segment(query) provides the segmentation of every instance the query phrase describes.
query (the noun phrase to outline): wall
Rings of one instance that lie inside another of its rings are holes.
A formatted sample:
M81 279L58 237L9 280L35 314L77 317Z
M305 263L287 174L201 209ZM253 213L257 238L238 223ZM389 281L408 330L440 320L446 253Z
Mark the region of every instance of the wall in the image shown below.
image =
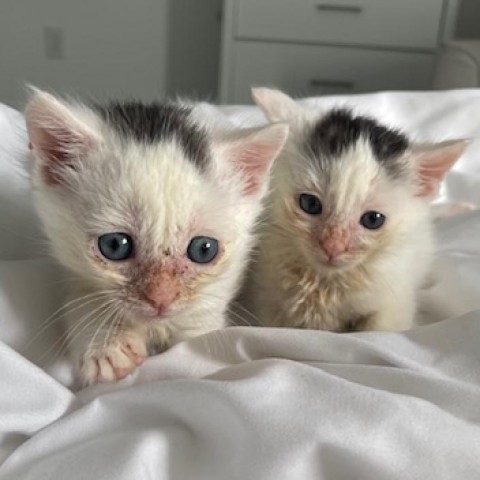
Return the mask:
M196 98L205 98L214 99L217 95L221 34L221 18L222 0L171 0L169 8L168 36L169 40L168 57L168 75L167 93L192 96Z
M17 107L22 105L25 97L25 90L22 85L29 83L59 92L68 92L101 100L114 97L134 97L149 99L163 95L165 91L167 0L0 0L0 101ZM63 59L47 59L45 54L44 27L59 27L64 31Z

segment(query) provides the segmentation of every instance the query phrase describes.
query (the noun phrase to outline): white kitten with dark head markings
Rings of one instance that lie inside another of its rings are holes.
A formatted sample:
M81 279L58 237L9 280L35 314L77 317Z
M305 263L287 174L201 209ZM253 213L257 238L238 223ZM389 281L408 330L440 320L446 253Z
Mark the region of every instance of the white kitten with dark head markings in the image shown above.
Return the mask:
M70 347L83 385L122 378L140 364L152 348L165 348L181 340L223 327L226 307L237 289L253 241L252 230L261 209L262 198L267 192L270 166L284 143L289 128L283 124L256 129L221 132L200 121L197 107L175 104L112 104L103 108L69 103L37 90L26 107L26 119L30 142L35 159L32 175L36 205L51 243L54 255L76 278L71 302L66 308Z
M416 292L425 279L434 253L429 205L444 176L464 151L468 143L462 140L428 145L412 145L402 133L383 126L371 119L354 115L348 110L336 110L323 114L313 109L302 108L282 92L266 89L254 89L254 100L271 121L288 121L290 125L289 138L273 169L270 201L261 235L259 251L252 266L253 273L247 288L247 301L263 323L273 326L286 326L339 331L367 329L402 330L411 327L416 307Z

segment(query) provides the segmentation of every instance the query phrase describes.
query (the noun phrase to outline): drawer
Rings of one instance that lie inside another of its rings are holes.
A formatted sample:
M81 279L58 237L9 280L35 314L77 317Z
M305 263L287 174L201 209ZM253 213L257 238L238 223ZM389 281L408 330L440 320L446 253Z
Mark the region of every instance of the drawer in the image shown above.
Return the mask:
M339 93L344 94L382 90L423 90L431 88L435 56L428 53L413 53L393 52L354 48L242 41L236 41L234 45L235 55L226 90L228 96L222 100L232 103L251 103L250 86L272 85L298 96L310 96Z
M347 45L382 46L406 48L435 49L438 42L443 4L443 0L257 0L239 0L236 5L235 34L237 38L254 39L264 39L284 41L313 42Z

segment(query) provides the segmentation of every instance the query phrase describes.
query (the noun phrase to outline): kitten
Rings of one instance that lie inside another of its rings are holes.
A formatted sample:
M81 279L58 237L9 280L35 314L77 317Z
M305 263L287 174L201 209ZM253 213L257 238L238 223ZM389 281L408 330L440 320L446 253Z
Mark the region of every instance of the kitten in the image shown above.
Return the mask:
M464 151L468 142L461 140L428 145L412 145L402 133L387 128L368 118L357 116L346 110L334 110L322 115L314 109L302 108L282 92L262 88L253 90L254 100L271 121L289 121L291 134L273 169L270 202L265 218L258 254L251 266L252 274L246 290L246 301L262 323L271 326L298 327L336 331L363 330L403 330L411 327L416 309L416 292L426 277L434 251L429 203L435 195L444 176Z
M113 103L105 107L68 103L42 91L34 91L25 112L30 143L35 159L32 175L35 203L56 258L74 275L74 283L66 310L69 345L82 385L112 381L124 377L140 364L152 349L165 348L182 340L222 327L227 306L238 287L253 241L252 231L268 187L269 169L288 135L288 125L276 125L247 130L219 130L201 119L198 107L172 103L163 104Z

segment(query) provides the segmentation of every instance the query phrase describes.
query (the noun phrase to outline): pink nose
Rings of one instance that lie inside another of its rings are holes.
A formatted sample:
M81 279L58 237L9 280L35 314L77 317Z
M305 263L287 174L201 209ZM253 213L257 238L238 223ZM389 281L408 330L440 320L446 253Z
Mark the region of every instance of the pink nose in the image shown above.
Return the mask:
M329 258L329 259L333 259L337 257L343 253L347 250L347 243L342 239L337 238L333 237L329 237L321 242L320 244L322 248Z
M180 285L177 277L168 272L161 272L152 277L149 283L144 290L144 297L147 302L156 309L159 315L163 314L170 306L180 294Z

